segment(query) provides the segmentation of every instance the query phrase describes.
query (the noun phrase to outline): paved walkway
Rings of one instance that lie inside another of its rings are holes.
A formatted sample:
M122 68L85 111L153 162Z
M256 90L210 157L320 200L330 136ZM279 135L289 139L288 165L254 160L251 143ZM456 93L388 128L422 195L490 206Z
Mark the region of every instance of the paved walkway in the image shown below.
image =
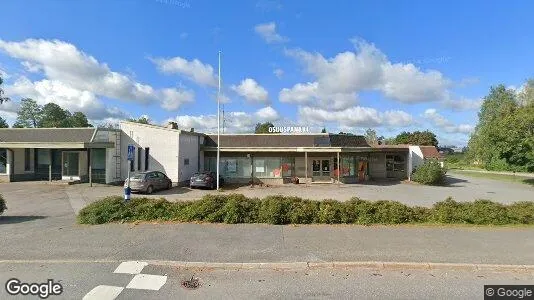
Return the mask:
M95 226L79 225L75 223L74 211L64 186L2 184L0 188L7 201L8 209L0 218L0 229L2 236L0 251L3 260L49 260L53 259L74 260L112 260L116 261L141 260L196 261L221 262L303 262L360 261L462 263L493 264L534 264L534 227L455 227L421 226L367 226L343 225L277 226L262 224L244 224L236 225L214 224L110 224Z
M431 206L436 202L445 200L449 196L458 201L473 201L479 199L486 199L507 204L519 201L534 201L534 187L526 184L473 177L460 174L452 174L447 176L449 184L445 186L426 186L404 182L389 182L362 184L352 184L338 185L334 184L296 185L291 185L264 187L257 187L252 188L248 186L231 189L220 192L209 190L182 188L174 188L168 191L162 191L149 196L153 198L164 197L169 200L173 201L196 200L209 193L239 193L249 197L257 197L261 198L271 195L286 195L318 200L331 199L346 201L353 197L357 197L367 200L395 200L413 206ZM68 190L78 191L88 203L106 196L123 194L123 187L96 185L90 188L87 184L68 186Z
M517 176L526 177L530 177L534 178L534 173L518 172L495 171L482 170L470 169L453 169L452 172L472 172L489 174L506 175Z

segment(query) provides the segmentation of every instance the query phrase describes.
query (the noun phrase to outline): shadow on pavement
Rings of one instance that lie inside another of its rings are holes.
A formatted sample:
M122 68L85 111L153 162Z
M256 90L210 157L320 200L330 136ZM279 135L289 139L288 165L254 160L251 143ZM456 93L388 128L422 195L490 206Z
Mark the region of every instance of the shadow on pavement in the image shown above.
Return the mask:
M151 195L172 195L183 194L187 193L191 191L189 188L181 187L174 187L169 190L164 190L156 191Z
M530 179L525 179L524 178L523 183L530 185L534 187L534 178Z
M0 224L13 224L42 219L46 218L46 216L0 216Z
M458 183L468 183L469 181L465 179L461 179L448 175L447 174L444 186L453 187L459 187L466 186Z

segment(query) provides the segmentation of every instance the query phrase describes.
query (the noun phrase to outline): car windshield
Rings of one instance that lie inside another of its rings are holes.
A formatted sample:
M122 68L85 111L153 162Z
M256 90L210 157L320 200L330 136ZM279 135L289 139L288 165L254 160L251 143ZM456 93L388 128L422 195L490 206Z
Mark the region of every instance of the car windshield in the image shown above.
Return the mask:
M145 177L145 173L138 173L140 174L135 174L130 177L132 179L143 179Z

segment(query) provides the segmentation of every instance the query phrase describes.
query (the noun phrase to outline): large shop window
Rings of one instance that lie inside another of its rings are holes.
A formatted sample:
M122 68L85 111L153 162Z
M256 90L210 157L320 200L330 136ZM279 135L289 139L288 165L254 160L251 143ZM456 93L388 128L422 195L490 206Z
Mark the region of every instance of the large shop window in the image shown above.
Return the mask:
M386 170L389 171L393 171L404 172L405 170L405 160L404 156L398 155L386 155Z
M254 173L255 177L260 178L277 178L282 177L281 162L281 157L254 157Z
M0 149L0 173L4 173L3 174L7 173L7 149Z
M93 170L105 170L106 164L106 150L104 149L91 149L91 165Z

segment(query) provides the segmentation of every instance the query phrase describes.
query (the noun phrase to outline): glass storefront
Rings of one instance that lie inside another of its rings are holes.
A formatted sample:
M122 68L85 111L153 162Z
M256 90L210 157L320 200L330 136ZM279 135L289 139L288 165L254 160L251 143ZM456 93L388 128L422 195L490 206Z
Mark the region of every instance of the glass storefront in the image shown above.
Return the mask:
M345 155L341 157L341 176L346 177L357 177L359 178L368 175L368 155L345 156Z
M294 157L253 157L253 164L251 167L251 159L246 157L220 157L220 172L222 176L230 178L250 178L252 170L255 178L274 178L291 177L294 173ZM205 170L215 172L216 170L216 157L205 157Z

